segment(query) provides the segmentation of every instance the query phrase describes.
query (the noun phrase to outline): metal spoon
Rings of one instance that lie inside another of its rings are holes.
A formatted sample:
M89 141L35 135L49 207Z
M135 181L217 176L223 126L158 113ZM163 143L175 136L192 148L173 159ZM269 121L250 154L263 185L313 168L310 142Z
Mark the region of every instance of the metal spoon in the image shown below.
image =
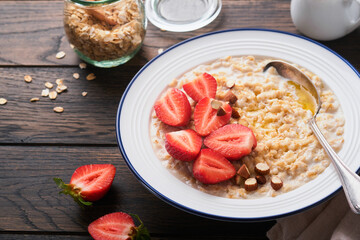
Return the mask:
M273 60L265 66L263 71L265 72L268 68L273 67L277 70L278 74L297 83L305 88L310 93L309 98L314 98L308 101L316 101L317 107L316 111L312 112L314 113L313 117L309 120L309 124L311 129L327 153L331 160L341 181L344 191L351 209L355 214L360 214L360 177L349 169L332 148L327 141L324 136L321 132L316 123L316 116L320 110L321 106L320 96L316 88L307 76L300 71L299 69L284 61L278 60Z

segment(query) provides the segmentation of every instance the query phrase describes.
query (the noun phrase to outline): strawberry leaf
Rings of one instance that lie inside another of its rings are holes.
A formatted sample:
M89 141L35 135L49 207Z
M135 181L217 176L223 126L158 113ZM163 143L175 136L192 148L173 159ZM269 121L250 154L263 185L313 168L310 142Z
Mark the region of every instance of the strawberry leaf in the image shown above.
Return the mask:
M151 237L147 229L144 225L140 218L136 214L132 214L130 213L131 216L137 220L140 224L139 226L135 228L133 235L131 236L131 240L150 240L151 238Z
M79 206L83 208L84 206L88 206L92 205L92 202L85 201L82 197L79 190L74 188L75 187L71 184L65 184L62 179L58 178L53 178L54 181L60 189L62 189L63 190L58 193L61 194L70 195Z

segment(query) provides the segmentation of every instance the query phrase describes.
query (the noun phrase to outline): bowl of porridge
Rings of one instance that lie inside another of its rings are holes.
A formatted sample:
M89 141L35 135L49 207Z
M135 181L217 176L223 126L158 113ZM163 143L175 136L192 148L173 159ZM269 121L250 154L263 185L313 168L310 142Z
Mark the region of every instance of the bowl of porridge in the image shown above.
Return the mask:
M320 44L299 36L282 32L252 29L235 29L211 33L187 40L172 47L145 65L132 80L120 101L116 124L117 138L122 155L130 169L143 185L164 201L187 212L210 218L234 221L249 221L271 219L295 213L320 203L333 195L341 186L331 162L307 124L315 107L312 103L305 101L306 90L279 75L273 67L263 73L263 68L270 60L279 59L292 63L307 75L318 89L322 103L321 110L317 117L317 123L330 144L352 170L357 171L360 165L355 161L360 143L358 136L360 114L356 109L357 93L360 89L359 74L346 60ZM168 104L163 109L171 110L178 99L168 98L169 93L181 97L180 122L174 123L158 109L159 102ZM202 86L209 95L200 97L193 94L194 90L188 86L205 78L212 87ZM188 141L192 143L196 140L196 151L185 156L177 154ZM183 134L197 137L174 144L174 137ZM223 159L220 166L204 157L210 153L215 157ZM245 134L234 137L234 129ZM235 153L233 149L238 149L242 154Z

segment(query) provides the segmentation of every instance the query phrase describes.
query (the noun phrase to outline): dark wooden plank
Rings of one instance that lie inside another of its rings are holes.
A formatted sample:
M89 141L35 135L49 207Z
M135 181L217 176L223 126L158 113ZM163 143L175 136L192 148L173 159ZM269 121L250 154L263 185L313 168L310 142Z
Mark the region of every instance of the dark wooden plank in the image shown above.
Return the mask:
M63 28L63 1L0 1L0 65L73 65L78 64L79 61L67 42ZM291 21L289 11L289 0L283 0L269 1L267 0L224 0L222 11L217 19L209 25L199 30L187 33L178 33L164 32L149 23L146 37L144 42L144 46L137 56L126 65L136 65L143 64L152 58L157 55L158 48L166 48L185 39L212 31L233 28L255 27L279 29L292 32L296 31ZM64 59L56 60L55 55L60 49L68 53Z
M135 66L124 66L114 69L108 69L88 68L83 70L74 67L66 68L0 68L0 96L7 99L9 103L0 106L0 143L59 143L63 144L74 143L99 144L116 144L115 133L115 120L117 107L123 92L133 76L140 68ZM68 87L68 91L60 94L55 101L45 97L41 97L41 91L45 88L44 83L48 81L54 83L57 78L64 78L64 84ZM64 112L60 114L53 111L54 106L64 106ZM92 81L88 81L84 78L91 72L98 77ZM26 83L23 77L28 74L33 77L32 83ZM81 79L74 79L71 75L75 72L80 73ZM32 97L40 97L40 102L29 102ZM86 97L81 96L82 91L89 92Z
M0 159L0 182L1 186L0 203L0 231L7 231L52 232L71 232L75 234L86 233L88 224L97 218L105 214L116 211L121 211L138 214L151 232L160 237L164 236L181 237L186 240L191 236L195 238L202 236L247 236L251 237L262 236L274 223L273 221L260 223L234 223L211 220L189 214L167 204L153 195L138 182L127 167L121 157L119 151L116 147L33 147L1 146L0 151L3 155ZM58 190L51 178L56 176L68 181L76 167L92 163L113 163L118 170L112 187L107 195L90 209L82 210L68 196L58 195Z

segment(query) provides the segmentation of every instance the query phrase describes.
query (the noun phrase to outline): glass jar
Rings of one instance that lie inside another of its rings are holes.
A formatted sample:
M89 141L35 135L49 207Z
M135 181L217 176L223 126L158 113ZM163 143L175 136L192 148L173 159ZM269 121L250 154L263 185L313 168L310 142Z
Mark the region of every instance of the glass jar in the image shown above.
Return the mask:
M74 0L65 0L64 13L64 28L69 41L74 47L74 49L81 59L93 65L100 67L114 67L122 64L130 60L140 49L144 38L147 21L145 16L143 4L141 0L102 0L98 1Z

